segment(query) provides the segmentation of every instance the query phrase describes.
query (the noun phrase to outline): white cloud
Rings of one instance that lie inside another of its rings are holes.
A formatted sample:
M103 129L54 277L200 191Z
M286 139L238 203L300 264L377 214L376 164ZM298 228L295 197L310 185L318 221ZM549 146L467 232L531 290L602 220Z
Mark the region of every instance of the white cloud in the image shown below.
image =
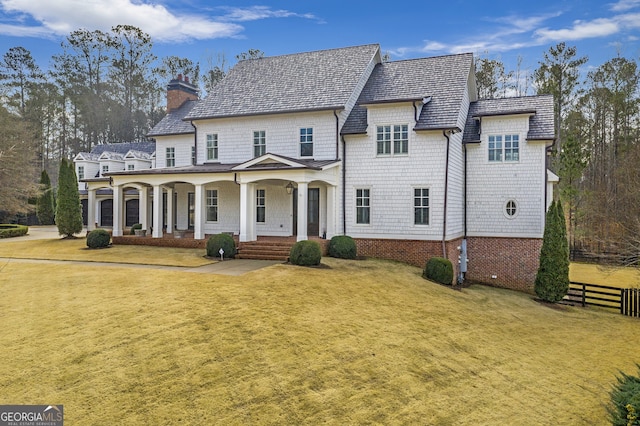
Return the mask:
M546 28L536 30L535 34L540 37L541 41L552 41L579 40L589 38L594 38L607 36L620 32L620 27L619 23L612 19L604 18L600 18L592 21L575 21L572 26L573 27L553 30Z
M618 2L610 4L610 9L615 12L622 12L627 11L640 6L640 0L619 0Z
M181 14L172 12L155 0L0 0L0 7L14 22L9 23L7 19L0 26L0 34L20 36L45 37L64 36L77 29L82 28L92 30L98 29L107 31L119 24L133 25L148 33L155 41L181 41L191 39L211 39L238 36L244 28L235 22L240 22L271 18L300 17L310 19L317 19L311 14L298 14L284 10L272 10L267 7L237 8L225 9L229 12L224 16L210 18L203 14Z

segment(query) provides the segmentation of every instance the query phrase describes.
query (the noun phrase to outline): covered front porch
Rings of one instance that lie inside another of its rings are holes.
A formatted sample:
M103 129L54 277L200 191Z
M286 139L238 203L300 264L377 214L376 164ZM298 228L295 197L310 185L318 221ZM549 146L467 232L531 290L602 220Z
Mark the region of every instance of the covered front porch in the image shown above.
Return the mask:
M292 237L299 241L311 238L330 238L336 233L337 221L337 187L339 179L339 162L329 162L297 161L267 154L249 162L236 165L217 165L114 173L109 177L113 195L113 237L123 236L126 230L124 194L128 188L137 188L139 197L139 219L142 226L152 238L164 238L186 233L196 240L204 240L206 236L224 232L234 235L239 242L257 241L259 237ZM88 205L95 205L95 194L89 182ZM96 226L92 223L88 223L89 230Z

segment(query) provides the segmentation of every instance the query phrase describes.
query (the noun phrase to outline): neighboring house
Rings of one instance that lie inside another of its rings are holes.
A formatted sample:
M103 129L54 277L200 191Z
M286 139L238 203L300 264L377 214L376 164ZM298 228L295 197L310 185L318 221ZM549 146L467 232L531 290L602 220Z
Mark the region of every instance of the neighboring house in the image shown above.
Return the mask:
M104 174L111 172L120 171L146 170L155 168L155 142L141 142L139 143L127 143L105 144L95 146L90 153L82 152L74 156L75 169L82 206L83 216L83 223L92 229L96 226L113 227L113 192L109 184L111 179ZM138 189L134 187L126 191L124 199L125 215L125 226L131 226L139 222L140 207ZM88 189L92 186L97 186L98 189ZM89 205L89 198L93 199ZM91 190L92 196L88 197Z
M156 239L177 229L192 229L196 239L224 231L236 234L240 243L256 240L260 236L308 238L348 235L356 239L359 254L399 260L423 267L429 256L448 256L462 278L531 291L537 267L547 204L556 177L546 170L547 152L555 139L552 96L541 96L477 101L472 53L382 63L379 45L368 45L240 61L204 100L198 100L196 88L180 77L168 84L168 115L147 135L156 139L156 165L153 169L108 171L102 180L86 180L90 206L98 191L106 187L113 190L113 236L123 235L125 225L122 211L128 189L137 189L141 202L141 223Z

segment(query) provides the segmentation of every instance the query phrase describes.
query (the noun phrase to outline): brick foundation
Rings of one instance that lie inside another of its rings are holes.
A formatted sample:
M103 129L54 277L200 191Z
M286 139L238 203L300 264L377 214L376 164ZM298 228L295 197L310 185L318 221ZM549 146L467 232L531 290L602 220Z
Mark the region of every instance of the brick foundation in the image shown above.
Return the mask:
M543 239L498 238L472 237L467 239L468 269L465 277L467 281L480 283L532 293L539 262L539 254ZM375 239L355 239L359 255L399 261L423 268L430 257L442 257L442 243L437 241ZM456 278L459 272L458 256L462 238L445 242L447 257L453 264Z
M466 275L467 280L510 289L533 293L535 278L539 264L539 256L542 243L542 239L472 237L467 240L468 259L468 271Z

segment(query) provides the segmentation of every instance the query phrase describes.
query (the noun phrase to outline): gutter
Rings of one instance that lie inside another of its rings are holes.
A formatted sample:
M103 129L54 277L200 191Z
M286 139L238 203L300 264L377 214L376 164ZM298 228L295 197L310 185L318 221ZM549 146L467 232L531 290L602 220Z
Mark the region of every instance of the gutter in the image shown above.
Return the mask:
M189 123L194 127L194 157L192 166L198 164L197 159L197 138L198 134L197 127L193 124L193 120Z

